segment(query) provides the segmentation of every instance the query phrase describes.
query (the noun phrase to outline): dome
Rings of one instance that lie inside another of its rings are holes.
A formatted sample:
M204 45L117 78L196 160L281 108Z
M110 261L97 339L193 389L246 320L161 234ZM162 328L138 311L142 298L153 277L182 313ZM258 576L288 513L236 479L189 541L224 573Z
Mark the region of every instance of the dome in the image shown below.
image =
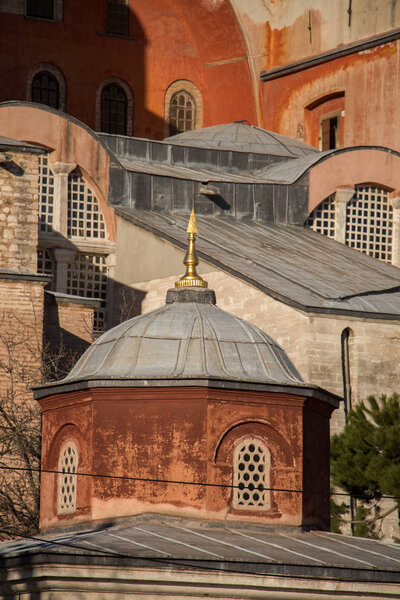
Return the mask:
M298 157L318 153L317 149L298 140L254 126L241 122L236 122L228 124L218 125L189 131L166 138L164 141L174 145L190 146L214 149L228 150L242 152L249 152L289 157Z
M164 380L216 379L248 382L288 384L295 385L302 384L302 379L281 347L265 333L255 326L220 309L215 304L215 293L210 289L189 288L169 290L165 306L146 314L131 319L106 332L94 342L79 360L69 375L61 383L86 380Z

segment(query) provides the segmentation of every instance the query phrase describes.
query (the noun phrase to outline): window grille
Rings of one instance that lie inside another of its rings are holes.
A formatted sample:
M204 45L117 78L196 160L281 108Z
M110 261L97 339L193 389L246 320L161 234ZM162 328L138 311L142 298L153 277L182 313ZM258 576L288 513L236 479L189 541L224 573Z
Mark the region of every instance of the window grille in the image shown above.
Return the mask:
M50 169L48 159L46 156L40 156L39 161L39 232L53 232L54 214L54 177Z
M306 222L306 226L323 235L334 238L335 236L335 210L334 195L331 195L318 205L311 213Z
M393 210L389 203L389 193L384 189L372 186L361 185L356 187L355 197L347 204L346 219L346 244L371 256L382 261L391 262L392 246L392 232Z
M106 257L103 255L84 253L78 253L74 261L68 265L67 280L67 293L80 296L97 299L101 300L101 306L95 309L94 318L94 331L99 332L103 331L105 326L106 312L107 288L107 276Z
M183 90L173 95L170 106L169 119L170 130L169 134L173 135L194 129L195 117L195 103L191 95Z
M26 9L26 15L30 17L54 20L54 0L27 0Z
M125 91L118 85L113 83L103 87L101 98L101 131L112 134L127 135L127 97Z
M61 450L58 469L59 473L58 502L58 514L76 512L77 481L78 453L76 446L73 442L70 442Z
M86 183L77 170L69 174L68 181L68 237L72 238L91 239L106 239L106 230L104 218L100 208L98 200Z
M239 509L266 510L270 508L270 493L269 489L270 485L269 479L270 467L270 455L267 447L258 440L254 438L249 438L236 446L234 453L234 461L233 470L234 486L233 499L233 507Z
M59 101L60 95L59 84L56 78L47 71L43 71L36 74L32 82L31 97L33 102L36 102L57 109L59 108Z
M38 248L37 253L37 272L41 274L47 275L54 276L55 270L55 263L47 249Z
M121 35L129 35L129 0L106 0L106 32Z

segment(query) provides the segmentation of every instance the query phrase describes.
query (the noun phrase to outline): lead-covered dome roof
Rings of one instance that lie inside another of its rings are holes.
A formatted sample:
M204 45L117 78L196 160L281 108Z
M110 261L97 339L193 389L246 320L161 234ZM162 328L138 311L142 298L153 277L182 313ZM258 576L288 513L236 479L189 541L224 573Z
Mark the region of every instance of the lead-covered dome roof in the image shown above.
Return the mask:
M227 123L189 131L166 138L164 141L174 145L190 146L214 149L227 150L242 152L249 152L288 157L298 157L318 153L317 149L299 140L295 139L242 122Z
M131 319L106 332L93 343L62 382L89 380L169 380L214 379L261 383L302 384L302 379L282 348L271 338L257 327L218 308L215 304L215 296L212 290L196 288L168 291L166 305L154 311Z

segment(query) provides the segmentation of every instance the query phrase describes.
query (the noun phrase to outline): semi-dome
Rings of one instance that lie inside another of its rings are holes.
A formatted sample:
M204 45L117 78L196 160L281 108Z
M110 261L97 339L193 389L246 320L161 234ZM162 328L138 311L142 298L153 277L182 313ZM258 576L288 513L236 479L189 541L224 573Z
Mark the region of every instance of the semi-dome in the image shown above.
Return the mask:
M146 314L131 319L106 332L93 343L77 363L64 382L91 380L165 380L217 379L259 383L302 384L302 379L282 348L264 332L257 327L237 317L218 308L215 304L215 295L212 290L197 288L169 289L165 306Z
M228 123L189 131L166 138L164 141L174 145L190 146L214 149L259 153L271 155L290 157L298 157L318 153L317 149L298 140L242 122Z

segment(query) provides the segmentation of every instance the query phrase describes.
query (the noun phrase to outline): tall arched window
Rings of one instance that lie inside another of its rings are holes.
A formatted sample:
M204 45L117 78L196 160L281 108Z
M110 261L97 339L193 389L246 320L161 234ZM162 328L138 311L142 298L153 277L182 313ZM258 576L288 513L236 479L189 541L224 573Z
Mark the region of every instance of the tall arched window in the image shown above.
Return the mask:
M103 88L101 96L101 132L126 135L127 133L127 96L122 87L115 83L111 83Z
M77 505L77 474L79 458L77 446L74 441L69 441L62 446L59 457L58 470L58 493L57 498L58 514L63 514L75 512Z
M250 510L267 510L271 507L270 492L270 453L266 445L254 436L243 440L235 446L233 461L233 507L237 509Z
M38 73L33 77L31 89L31 101L43 104L56 109L59 109L60 105L60 90L58 81L52 74L47 71L43 71Z
M195 126L196 108L193 97L185 90L181 90L173 95L171 99L169 111L169 134L170 136L192 130Z

